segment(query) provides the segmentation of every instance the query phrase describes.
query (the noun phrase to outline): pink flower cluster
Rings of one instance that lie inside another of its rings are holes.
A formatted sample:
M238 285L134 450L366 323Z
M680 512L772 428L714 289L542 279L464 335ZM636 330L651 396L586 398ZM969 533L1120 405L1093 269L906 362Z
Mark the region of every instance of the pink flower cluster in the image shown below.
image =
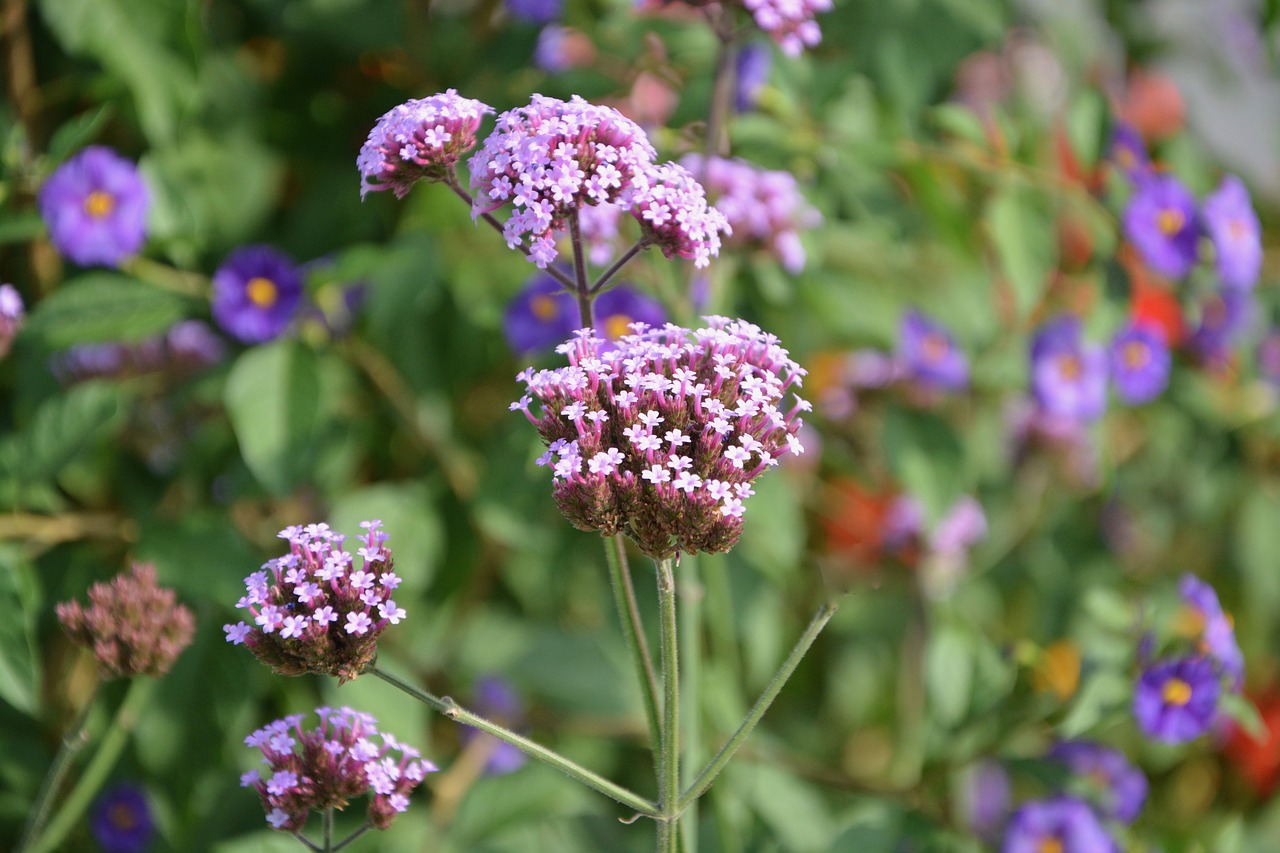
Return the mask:
M398 198L403 198L418 180L438 181L446 179L461 156L475 146L477 130L484 114L493 112L492 108L480 101L460 97L454 89L444 93L409 101L394 108L382 116L371 131L358 156L357 165L361 175L361 198L369 192L391 189Z
M771 37L788 56L798 57L806 47L815 47L821 40L821 31L814 18L817 13L832 11L833 5L831 0L744 0L744 6L752 14L757 25Z
M721 243L720 232L731 233L729 222L719 210L708 205L703 188L687 169L675 162L653 166L642 175L632 200L631 212L640 224L643 234L655 245L659 246L667 258L680 257L694 260L696 269L708 266L712 256L718 255Z
M803 424L797 413L811 408L800 397L787 412L779 407L788 389L801 384L804 372L773 337L749 322L709 316L707 327L692 331L670 324L660 329L633 323L635 333L610 344L586 329L557 350L568 357L569 367L520 373L529 392L510 408L524 412L549 447L538 462L553 468L554 496L560 509L575 527L608 535L623 531L646 553L661 558L680 552L723 552L733 547L741 532L744 503L753 493L752 482L785 452L804 452L796 434ZM535 397L540 404L539 413L529 411Z
M285 528L279 535L290 542L290 553L271 560L245 579L246 593L235 606L249 609L255 624L240 623L224 625L227 642L247 645L259 659L281 674L298 675L309 672L335 675L344 681L354 678L373 660L378 638L388 625L398 624L407 614L391 597L400 582L379 520L361 522L366 533L354 556L341 547L346 538L322 523ZM362 559L358 568L355 556Z
M731 245L747 248L762 248L772 253L789 273L798 274L804 269L806 257L798 232L821 225L822 217L805 199L799 191L795 178L788 172L762 169L744 160L712 157L706 163L700 155L690 154L680 161L691 173L703 176L708 194L732 228Z
M335 710L323 706L315 711L322 721L317 728L305 731L300 727L305 715L291 715L266 725L245 739L247 747L260 749L268 771L251 770L241 776L241 787L254 787L261 799L269 825L278 830L297 832L304 827L310 811L344 807L353 799L371 791L367 817L373 828L386 829L397 814L408 809L409 795L427 774L439 770L432 762L422 759L417 750L378 730L373 716L347 707Z

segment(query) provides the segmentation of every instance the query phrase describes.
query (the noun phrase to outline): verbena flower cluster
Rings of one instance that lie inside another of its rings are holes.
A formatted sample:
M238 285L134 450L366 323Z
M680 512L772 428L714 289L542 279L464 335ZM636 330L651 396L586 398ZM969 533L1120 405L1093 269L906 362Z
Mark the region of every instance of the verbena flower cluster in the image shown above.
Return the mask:
M246 746L261 750L266 771L250 770L241 777L241 786L255 788L261 799L269 825L278 830L297 832L303 828L311 811L346 807L352 799L371 793L366 818L375 829L387 829L397 814L407 810L410 794L428 774L439 769L431 762L421 758L419 751L387 733L379 733L374 716L346 707L335 710L323 706L315 710L321 721L318 727L305 731L300 727L305 715L291 715L266 725L245 739Z
M721 244L720 232L731 233L732 229L722 212L708 205L703 187L687 169L674 162L649 167L639 176L630 211L640 224L642 232L651 243L659 247L667 258L679 257L693 260L696 268L707 268L711 257L718 255Z
M607 535L623 531L646 553L659 558L677 553L722 552L732 547L741 533L744 503L753 493L752 482L785 452L804 452L796 434L804 422L797 415L810 407L802 398L785 411L780 407L789 388L800 385L804 372L770 334L745 321L708 316L708 326L692 332L671 324L652 330L639 323L612 348L590 330L579 331L577 337L557 349L568 357L569 367L520 373L529 392L511 407L524 413L549 447L538 463L553 468L554 498L573 526ZM542 407L538 414L529 411L535 397Z
M788 172L762 169L744 160L690 154L680 160L689 171L705 180L707 193L717 209L723 214L732 230L731 245L746 248L761 248L771 253L788 272L797 274L804 270L807 257L798 233L821 224L823 218L804 198L793 175Z
M99 377L119 378L162 371L181 374L194 372L221 361L226 356L226 343L205 323L198 320L187 320L174 325L163 334L128 343L116 342L76 345L56 354L50 360L50 369L63 385Z
M397 198L403 198L418 180L441 181L449 176L459 159L475 145L477 131L484 115L494 110L480 101L461 97L452 88L444 93L409 101L394 108L382 116L371 131L358 156L357 165L361 175L361 198L373 191L392 190Z
M278 535L290 543L290 553L271 560L245 579L246 593L235 605L252 613L254 625L242 622L224 625L227 642L246 645L262 661L280 674L325 673L345 681L356 677L374 658L379 637L389 625L398 624L407 614L391 596L400 583L380 520L361 522L366 533L354 555L341 548L346 538L323 523L288 527Z
M42 186L37 201L51 241L58 252L81 266L117 266L140 250L146 238L146 221L150 200L146 186L134 163L103 146L89 146L55 169Z
M833 7L831 0L743 0L743 4L752 15L757 25L773 39L788 56L795 57L800 55L804 49L814 47L821 42L822 33L815 19L816 14L830 11Z
M192 641L195 625L193 614L186 606L177 603L175 591L156 584L156 573L153 565L135 562L129 571L118 575L110 581L92 584L88 594L90 606L86 607L75 601L61 602L56 607L57 617L71 638L92 650L105 677L112 678L140 675L159 676L168 671L177 657Z

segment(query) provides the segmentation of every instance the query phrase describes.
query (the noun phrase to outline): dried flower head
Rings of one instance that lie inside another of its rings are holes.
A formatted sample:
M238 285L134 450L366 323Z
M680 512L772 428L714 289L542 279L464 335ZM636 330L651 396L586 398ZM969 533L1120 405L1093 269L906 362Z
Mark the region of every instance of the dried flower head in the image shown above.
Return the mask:
M786 452L804 452L796 435L803 423L797 414L811 407L799 397L787 412L778 407L786 393L805 373L771 335L745 321L709 316L709 326L692 332L671 324L653 330L638 322L633 333L610 345L588 329L557 349L569 358L569 367L521 373L529 393L511 407L525 413L549 447L538 463L553 467L554 496L560 509L576 528L610 534L626 532L645 553L660 559L678 552L723 552L731 548L741 533L744 502L753 494L752 481ZM529 408L535 397L542 407L536 415Z
M311 811L345 807L352 799L371 792L367 816L373 827L386 830L397 814L407 809L411 791L420 784L426 774L438 769L432 762L422 759L418 751L389 734L378 731L374 716L345 707L338 710L322 707L315 710L321 721L317 728L304 731L301 726L304 715L291 715L268 724L245 739L246 746L261 749L268 771L252 770L241 776L241 787L254 787L261 799L269 825L278 830L297 832L303 828Z
M129 572L119 574L109 582L95 583L89 590L89 606L85 608L75 601L62 602L55 607L58 618L73 641L92 649L105 677L112 678L139 675L159 676L168 671L179 654L191 643L194 633L194 618L189 608L177 603L174 590L156 585L156 571L152 564L134 563Z
M280 674L322 673L337 676L342 682L356 677L374 659L378 638L388 625L398 624L407 614L391 597L400 583L380 520L361 522L366 534L355 554L361 559L357 569L355 556L341 548L346 538L323 523L288 527L278 535L290 543L290 553L271 560L245 579L246 593L235 606L249 609L254 618L254 627L242 622L224 625L227 642L246 645L262 661Z
M361 175L361 198L370 192L391 189L398 198L403 198L418 180L441 181L447 178L462 155L474 147L478 128L483 116L494 111L481 101L460 97L453 88L427 98L411 100L394 108L382 116L370 132L356 162Z

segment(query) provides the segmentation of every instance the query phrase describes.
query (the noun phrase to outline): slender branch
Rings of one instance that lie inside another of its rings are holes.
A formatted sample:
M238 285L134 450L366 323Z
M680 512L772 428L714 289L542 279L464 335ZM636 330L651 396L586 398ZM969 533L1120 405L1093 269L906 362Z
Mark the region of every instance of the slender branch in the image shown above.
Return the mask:
M682 808L704 794L763 717L817 637L838 608L838 602L828 601L815 615L803 634L740 726L680 798L678 807Z
M594 318L592 308L593 293L588 284L585 262L585 257L578 214L575 208L569 217L569 227L574 258L575 284L574 293L578 303L580 315L580 323L582 328L594 328Z
M653 803L589 770L550 749L464 709L449 697L442 698L415 687L374 665L368 671L415 699L457 722L478 729L518 748L527 755L551 766L593 789L646 816L656 816L657 812Z
M32 43L27 23L28 0L4 0L0 20L0 45L4 58L5 93L14 110L18 122L27 134L22 154L28 166L39 145L39 100Z
M366 832L373 828L372 824L366 821L363 825L335 845L333 848L334 853L341 850L348 845L356 840Z
M61 745L44 779L30 811L21 837L15 850L21 853L34 844L44 826L56 794L60 788L73 759L88 742L88 719L99 693L100 683L95 685L76 718L63 737Z
M699 559L685 554L678 567L681 574L679 581L684 597L679 615L679 637L682 668L681 677L681 700L684 704L684 726L682 759L686 777L690 768L699 766L702 760L702 715L699 689L702 682L702 609L705 598L699 579ZM698 803L694 800L681 813L681 835L682 853L698 853Z
M67 513L54 515L20 512L0 513L0 540L26 540L48 545L83 539L120 539L126 541L135 541L138 535L137 524L117 514L108 512Z
M658 822L657 853L676 853L679 824L678 800L680 791L679 762L679 704L678 629L676 611L676 592L673 571L674 557L657 560L657 580L660 620L660 652L663 699L661 737L661 748L658 783L660 816Z
M661 732L658 701L658 684L639 611L625 550L625 541L621 534L616 534L604 543L614 597L625 640L638 676L649 732L650 744L656 763L661 739Z
M721 8L719 17L713 17L711 21L712 28L718 39L718 50L714 72L712 96L706 129L705 152L703 174L698 178L705 185L710 156L727 154L727 136L725 132L733 98L736 72L736 37Z
M322 815L322 834L324 849L325 853L331 853L332 849L332 840L334 820L333 807L330 806L325 809Z
M589 289L589 293L594 295L602 291L614 276L633 258L653 244L648 238L642 237L617 259L611 267L603 273Z
M306 838L300 831L292 832L293 837L313 853L328 853L328 848L323 848Z

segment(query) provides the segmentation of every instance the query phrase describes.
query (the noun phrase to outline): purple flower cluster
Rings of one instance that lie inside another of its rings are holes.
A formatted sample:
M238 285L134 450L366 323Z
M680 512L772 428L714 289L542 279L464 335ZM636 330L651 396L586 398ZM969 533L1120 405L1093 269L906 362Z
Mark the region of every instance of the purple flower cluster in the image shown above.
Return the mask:
M1114 853L1118 848L1092 809L1083 801L1073 797L1060 796L1052 798L1027 802L1014 813L1007 828L1001 849L1002 853Z
M439 181L448 179L461 156L474 147L478 128L484 114L493 112L492 108L477 100L463 98L452 88L444 93L409 101L394 108L382 116L371 131L358 156L357 165L361 175L361 198L370 192L391 189L398 198L403 198L418 180Z
M407 614L391 596L400 583L380 520L361 522L366 532L354 556L342 548L346 537L323 523L288 527L278 535L290 543L290 553L271 560L245 579L246 593L235 606L248 609L254 618L254 627L242 622L224 625L227 642L247 645L259 659L283 675L298 675L311 672L334 675L343 681L353 679L374 659L378 638L388 625L398 624Z
M804 452L796 435L803 423L797 414L810 408L801 398L786 412L778 407L789 388L800 385L804 372L770 334L745 321L709 316L708 327L691 332L674 324L651 330L639 323L613 347L587 329L557 349L569 358L569 367L520 373L529 392L510 408L524 412L549 447L538 463L553 467L554 497L562 512L578 529L630 535L644 552L659 559L680 552L726 552L741 534L744 503L753 493L752 482L784 452ZM542 408L536 416L529 408L536 397Z
M225 343L206 323L196 320L187 320L176 324L163 334L128 343L106 343L77 345L55 355L50 362L50 370L65 385L94 378L108 377L117 378L164 371L179 375L194 373L222 360L226 353Z
M261 750L267 771L251 770L241 776L241 787L253 787L261 798L267 821L274 829L296 833L303 828L311 811L346 807L351 800L368 792L371 796L366 817L374 828L387 829L397 814L408 809L410 794L428 774L438 769L432 762L422 759L418 751L387 733L379 733L374 716L345 707L336 710L325 707L315 709L322 723L314 729L304 731L301 726L304 715L291 715L266 725L245 739L246 746Z
M158 676L168 672L178 655L192 642L195 626L194 616L186 606L177 603L174 590L157 585L154 565L134 562L129 572L119 574L109 582L93 584L88 593L89 607L84 607L76 601L61 602L56 607L57 617L73 641L92 650L105 677L114 678L141 675Z
M799 191L795 178L788 172L762 169L744 160L712 157L707 162L699 155L691 154L682 159L683 164L692 174L704 176L707 193L733 230L729 245L750 248L762 248L773 254L788 272L797 274L804 270L806 255L798 233L821 224L823 218L805 199Z
M1082 423L1098 419L1106 410L1108 380L1112 382L1120 399L1130 405L1144 404L1158 397L1168 385L1172 359L1163 335L1148 326L1131 324L1121 329L1112 340L1108 351L1085 340L1080 321L1072 316L1061 316L1044 324L1033 341L1031 349L1032 393L1040 410L1054 418Z
M39 190L38 205L53 245L62 254L81 266L117 266L138 252L145 241L149 194L135 164L123 158L107 147L91 146L65 162L51 174Z
M752 14L756 24L773 39L788 56L799 56L805 48L813 47L821 42L821 31L814 18L816 14L829 11L833 8L831 0L743 0L744 7Z
M20 294L12 285L5 283L0 283L0 358L6 356L11 348L13 340L25 321L25 306Z
M285 254L267 245L243 246L231 253L213 276L212 314L219 326L230 335L245 343L259 343L272 340L280 335L292 320L302 299L303 283L301 272Z
M731 228L724 214L708 204L703 188L688 169L676 163L649 166L638 178L631 206L631 213L637 220L646 239L661 248L665 257L692 259L696 268L707 268L712 256L718 255L721 244L720 232L731 233Z

